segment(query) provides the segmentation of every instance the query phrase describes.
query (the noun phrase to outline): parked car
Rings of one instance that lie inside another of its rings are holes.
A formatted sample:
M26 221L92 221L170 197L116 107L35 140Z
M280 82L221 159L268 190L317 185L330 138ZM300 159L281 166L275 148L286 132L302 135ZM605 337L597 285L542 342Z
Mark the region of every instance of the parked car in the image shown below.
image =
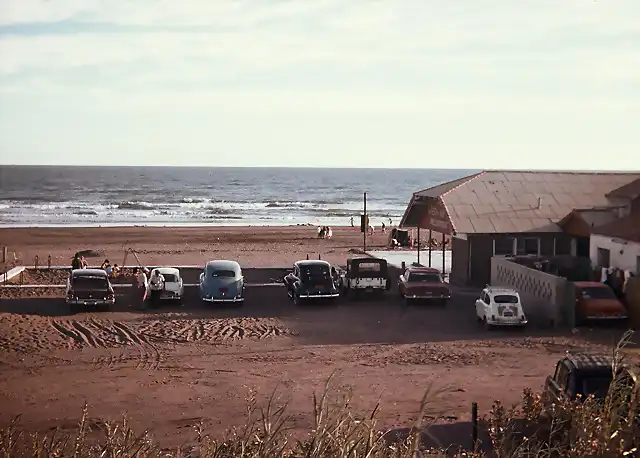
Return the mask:
M391 283L389 278L387 261L383 259L366 257L361 257L357 258L351 258L347 260L347 268L343 284L346 295L353 297L363 292L376 293L383 293L391 288Z
M599 399L606 397L611 383L614 379L613 375L612 358L605 356L585 354L572 354L564 357L557 362L554 375L547 377L543 393L544 402L547 406L565 400L585 399L589 396ZM633 398L628 401L637 402L639 383L638 375L632 367L625 365L621 365L618 370L617 379L623 383Z
M200 296L202 301L217 303L243 303L244 299L244 291L245 287L243 274L240 266L237 262L228 260L214 260L206 263L200 276L199 283Z
M163 288L158 294L157 299L164 301L172 300L175 301L182 301L184 294L184 286L179 269L171 267L159 267L153 269L149 278L151 282L155 276L156 272L162 275L164 282Z
M74 269L71 272L67 281L66 290L66 303L69 305L71 313L75 313L80 310L85 309L92 306L102 310L109 310L110 306L115 303L115 294L106 272L101 269Z
M575 301L575 322L576 326L580 326L587 320L620 320L625 319L629 316L624 305L616 296L614 292L608 285L598 282L574 282L576 296Z
M443 278L439 270L435 268L425 267L409 266L405 271L398 279L398 288L400 296L407 301L416 300L424 300L433 301L445 305L451 297L451 291L448 283L444 282Z
M479 298L475 302L476 315L478 320L484 323L487 328L495 326L522 326L526 325L528 321L524 312L519 294L516 290L509 288L504 288L488 286L482 290Z
M303 260L294 263L292 271L285 276L283 280L286 287L288 296L293 299L295 304L299 305L304 301L327 299L337 300L340 296L339 284L340 280L332 267L328 262L321 260Z

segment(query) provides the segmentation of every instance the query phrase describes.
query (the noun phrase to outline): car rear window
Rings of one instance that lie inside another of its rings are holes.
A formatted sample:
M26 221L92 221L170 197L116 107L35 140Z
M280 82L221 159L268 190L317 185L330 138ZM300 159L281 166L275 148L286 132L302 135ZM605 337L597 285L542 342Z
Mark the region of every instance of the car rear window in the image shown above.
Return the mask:
M599 287L593 286L595 287L589 287L581 288L582 297L585 299L614 299L615 296L612 290L608 286Z
M325 266L305 266L301 268L301 274L302 280L309 280L313 281L320 280L327 280L331 278L331 276L329 268Z
M212 277L233 278L235 277L235 272L231 270L214 270L212 273Z
M431 273L419 273L413 272L409 274L408 282L420 282L437 283L441 282L441 278L439 274Z
M163 276L165 280L165 282L173 283L178 282L178 278L176 275L172 274L163 274Z
M381 271L381 265L380 263L368 262L362 262L358 264L358 269L362 271L373 271L377 272Z
M514 295L503 294L499 294L494 296L493 297L494 302L500 304L516 304L520 301L518 301L518 297Z
M73 287L80 289L108 289L108 282L106 278L97 276L93 277L89 276L78 276L73 279Z

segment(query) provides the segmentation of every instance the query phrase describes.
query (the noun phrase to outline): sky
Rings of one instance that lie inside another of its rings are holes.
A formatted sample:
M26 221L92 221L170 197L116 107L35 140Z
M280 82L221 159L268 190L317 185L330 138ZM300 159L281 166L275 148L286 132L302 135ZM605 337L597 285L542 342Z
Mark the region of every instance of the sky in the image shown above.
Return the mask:
M640 0L478 0L468 1L412 0L0 0L0 164L371 167L622 170L640 170Z

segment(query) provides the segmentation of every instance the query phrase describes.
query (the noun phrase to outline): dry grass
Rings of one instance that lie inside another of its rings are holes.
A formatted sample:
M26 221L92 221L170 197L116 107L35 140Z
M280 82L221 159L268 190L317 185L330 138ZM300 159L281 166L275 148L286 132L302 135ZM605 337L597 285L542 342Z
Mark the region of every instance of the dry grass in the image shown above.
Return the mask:
M381 407L377 404L367 416L359 416L353 410L349 391L334 387L330 378L319 395L314 395L312 406L313 426L302 440L295 440L290 433L286 401L282 401L275 390L263 406L259 404L254 392L248 397L245 427L230 432L224 439L209 437L200 424L181 449L171 451L161 450L147 431L136 433L124 417L120 422L100 424L92 430L88 424L87 405L84 406L82 418L74 433L55 432L46 436L25 433L18 418L0 432L0 453L5 457L164 457L259 458L276 457L335 458L447 456L483 457L479 451L425 450L423 438L430 435L427 418L436 418L444 413L430 411L431 401L444 393L430 387L423 397L418 417L405 440L392 441L378 426L377 417ZM512 457L606 457L637 456L640 445L640 399L631 395L630 387L618 378L612 382L605 400L586 399L582 402L569 402L545 408L541 397L525 389L521 404L507 409L496 401L487 417L481 421L491 438L493 455L501 458ZM631 337L629 333L614 351L613 373L623 362L622 349Z

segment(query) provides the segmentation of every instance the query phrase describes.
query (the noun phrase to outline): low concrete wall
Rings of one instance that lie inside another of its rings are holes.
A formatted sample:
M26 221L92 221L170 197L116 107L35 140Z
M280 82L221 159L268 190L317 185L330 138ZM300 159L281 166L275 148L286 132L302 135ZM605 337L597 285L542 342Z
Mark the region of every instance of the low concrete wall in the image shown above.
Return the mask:
M492 257L491 262L491 285L514 288L518 291L523 302L523 307L527 316L533 323L543 326L573 326L574 314L573 308L574 304L572 289L573 285L564 278L556 276L518 264L502 257Z
M26 267L20 266L16 267L15 267L0 275L0 284L1 284L5 283L14 278L24 271Z

